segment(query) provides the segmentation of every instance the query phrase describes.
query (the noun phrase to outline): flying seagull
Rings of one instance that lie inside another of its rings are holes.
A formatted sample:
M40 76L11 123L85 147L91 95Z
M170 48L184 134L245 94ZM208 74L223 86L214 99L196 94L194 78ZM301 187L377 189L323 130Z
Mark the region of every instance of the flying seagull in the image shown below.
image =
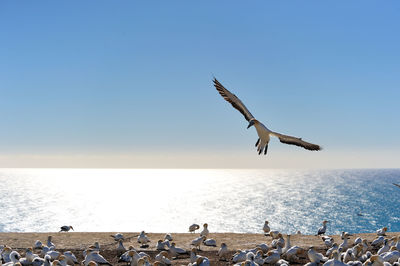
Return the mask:
M265 155L267 154L268 146L270 140L270 136L274 136L278 138L282 143L294 145L302 147L308 150L317 151L323 149L318 145L303 141L301 138L285 135L269 130L268 128L256 119L254 117L246 107L236 95L227 90L215 77L213 81L215 87L221 96L240 112L242 113L245 118L249 123L247 128L254 126L256 130L259 137L255 145L257 149L259 156L263 151Z

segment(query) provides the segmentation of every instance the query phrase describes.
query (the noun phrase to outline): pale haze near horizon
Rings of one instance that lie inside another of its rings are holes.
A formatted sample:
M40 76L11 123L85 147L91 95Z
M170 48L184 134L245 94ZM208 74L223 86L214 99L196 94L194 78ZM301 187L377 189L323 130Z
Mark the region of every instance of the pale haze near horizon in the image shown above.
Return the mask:
M1 1L0 6L0 39L4 53L0 53L0 114L0 168L28 167L193 168L394 168L400 167L399 83L400 42L398 13L400 4L391 0L384 4L371 1L286 3L257 1L250 4L230 1L193 3L178 1L158 4L125 2L111 3L106 1L32 2ZM247 123L241 114L220 97L211 83L213 75L244 102L255 117L273 130L319 144L325 149L319 152L310 152L298 147L281 144L275 138L270 142L268 156L258 156L254 146L258 136L253 128L246 130Z

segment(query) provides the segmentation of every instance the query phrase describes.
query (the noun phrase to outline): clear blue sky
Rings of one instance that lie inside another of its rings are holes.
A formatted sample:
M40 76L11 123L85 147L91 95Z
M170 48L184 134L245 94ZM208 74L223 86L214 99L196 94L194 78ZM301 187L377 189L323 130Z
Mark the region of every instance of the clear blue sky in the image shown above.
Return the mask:
M254 129L246 130L247 124L243 117L217 94L211 81L213 75L238 96L258 119L274 130L299 137L322 145L324 150L317 154L272 141L269 151L269 157L282 158L317 160L324 166L341 167L340 159L352 152L355 167L400 167L400 155L400 48L400 3L395 1L159 1L0 1L0 167L33 166L15 158L34 156L75 156L109 156L118 155L157 158L153 165L158 167L157 160L174 155L196 160L197 156L215 156L216 161L238 156L246 161L259 160L252 167L285 167L271 158L259 159L254 148L257 137ZM191 162L190 167L214 167L201 159L197 165ZM152 167L147 164L127 164L122 167ZM246 163L237 165L234 159L231 167L247 167ZM352 167L347 157L342 167ZM174 161L173 167L188 166ZM54 166L46 163L38 161L38 166ZM384 163L376 162L377 153Z

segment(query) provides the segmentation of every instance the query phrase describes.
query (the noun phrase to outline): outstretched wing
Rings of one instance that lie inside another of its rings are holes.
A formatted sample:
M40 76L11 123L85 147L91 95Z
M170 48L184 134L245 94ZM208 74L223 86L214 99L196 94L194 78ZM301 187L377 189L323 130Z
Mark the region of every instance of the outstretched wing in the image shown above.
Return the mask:
M278 137L281 143L289 144L299 146L304 148L308 150L317 151L321 150L323 148L318 145L314 144L304 141L300 138L298 138L291 136L280 134L281 133L272 132L271 135Z
M393 185L394 185L400 188L400 184L393 183Z
M232 104L232 106L242 113L247 121L248 121L255 117L249 112L249 111L246 107L236 95L227 90L215 77L213 81L215 87L221 96L227 101Z

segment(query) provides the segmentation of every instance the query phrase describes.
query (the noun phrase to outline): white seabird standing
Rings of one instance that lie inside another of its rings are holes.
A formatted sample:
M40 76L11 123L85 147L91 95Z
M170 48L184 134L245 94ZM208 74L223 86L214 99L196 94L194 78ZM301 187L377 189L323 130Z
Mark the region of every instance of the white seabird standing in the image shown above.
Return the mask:
M55 245L56 244L52 243L52 236L48 236L47 242L47 246L51 249L51 248L55 249Z
M147 236L146 236L144 231L141 231L140 235L139 235L137 240L139 244L140 243L141 244L141 248L149 247L148 246L148 244L146 243L150 242L150 241Z
M270 229L269 224L268 226L269 222L266 220L263 227L263 230L265 234L268 233L269 233Z
M119 240L118 243L118 247L116 249L118 257L119 256L126 252L127 251L123 244L123 240Z
M324 225L318 229L318 231L317 235L322 235L320 234L324 235L326 232L326 225L329 221L324 220L322 223Z
M191 245L195 246L195 248L196 246L198 250L200 250L200 246L203 241L206 240L206 236L201 236L197 238L193 240L192 239Z
M207 237L209 233L208 226L208 225L206 222L203 226L203 230L200 232L200 236L203 236Z
M217 254L219 258L219 260L225 259L223 260L226 260L227 259L228 251L227 245L225 243L221 243L221 245L220 249L219 249Z
M265 156L267 153L269 141L271 136L278 137L281 143L294 145L302 147L308 150L317 151L323 149L318 145L303 141L301 138L295 137L281 134L270 130L264 125L256 119L254 117L249 111L239 98L228 90L227 90L215 77L213 81L215 87L221 96L227 101L235 108L244 115L245 119L249 122L248 128L255 126L259 138L257 141L255 146L257 147L258 154L264 152Z

